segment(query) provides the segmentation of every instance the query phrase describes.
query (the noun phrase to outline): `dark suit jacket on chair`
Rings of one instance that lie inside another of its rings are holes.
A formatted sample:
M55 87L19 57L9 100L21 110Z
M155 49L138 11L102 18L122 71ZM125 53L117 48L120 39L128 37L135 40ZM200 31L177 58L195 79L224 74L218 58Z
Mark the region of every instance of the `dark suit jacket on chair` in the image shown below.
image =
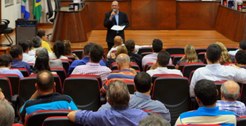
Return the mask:
M111 30L111 27L114 25L116 25L116 20L113 16L113 18L110 22L109 18L112 11L108 12L105 14L104 25L107 29L107 34L106 39L107 43L114 43L113 41L115 36L118 35L122 37L124 41L124 30L120 31L118 31L118 33L115 31ZM129 23L127 15L124 13L119 11L119 24L117 25L126 25L125 29L127 27Z

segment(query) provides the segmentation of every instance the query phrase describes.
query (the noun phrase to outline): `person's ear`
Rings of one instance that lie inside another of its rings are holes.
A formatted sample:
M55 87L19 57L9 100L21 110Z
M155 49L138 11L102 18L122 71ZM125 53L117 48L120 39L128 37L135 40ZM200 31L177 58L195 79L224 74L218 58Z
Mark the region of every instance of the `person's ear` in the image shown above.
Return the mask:
M38 90L38 86L36 82L35 85L36 90Z
M201 100L197 97L195 97L196 101L199 106L203 105L202 104Z

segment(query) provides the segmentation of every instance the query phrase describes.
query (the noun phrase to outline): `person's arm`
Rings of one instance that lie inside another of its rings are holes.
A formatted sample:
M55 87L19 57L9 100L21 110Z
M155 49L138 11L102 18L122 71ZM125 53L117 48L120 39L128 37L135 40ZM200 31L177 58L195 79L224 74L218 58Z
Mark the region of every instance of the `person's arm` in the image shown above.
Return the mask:
M37 89L30 98L29 100L34 99L36 99L39 95Z
M69 112L69 114L67 116L70 121L80 124L89 125L99 125L100 123L100 114L98 112L94 112L85 110L78 110L80 111L75 111Z
M113 25L113 21L112 17L110 21L110 17L111 17L109 13L106 13L105 16L104 23L104 27L107 27L105 28L110 29Z

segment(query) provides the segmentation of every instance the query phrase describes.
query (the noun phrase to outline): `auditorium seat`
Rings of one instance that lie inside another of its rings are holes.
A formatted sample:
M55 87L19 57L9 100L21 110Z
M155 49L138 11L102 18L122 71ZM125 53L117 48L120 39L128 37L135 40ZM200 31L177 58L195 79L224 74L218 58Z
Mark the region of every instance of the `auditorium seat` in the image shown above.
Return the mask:
M83 57L83 50L73 50L72 53L76 54L79 59L82 59Z
M246 126L246 116L241 116L237 118L237 126Z
M17 69L22 73L24 77L28 77L30 74L26 68L10 68L13 69Z
M153 52L152 47L143 47L139 48L139 49L137 53L140 55L142 55L142 53L151 52Z
M25 126L42 126L44 120L49 117L54 116L67 116L67 114L71 111L69 110L42 110L35 112L25 117Z
M190 77L190 73L194 70L198 69L197 68L203 67L206 65L203 63L186 63L188 64L184 64L182 71L184 77L190 78L188 77Z
M0 74L0 76L2 76L7 77L10 81L11 86L12 88L13 94L18 94L18 89L20 81L20 79L18 75L14 74Z
M72 97L78 108L84 110L92 110L97 111L101 104L100 101L100 83L96 77L88 76L71 76L67 78L66 78L64 82L64 94L66 94Z
M184 48L175 47L173 48L168 48L164 49L170 54L170 56L173 54L184 54Z
M52 116L47 118L44 120L44 121L42 126L75 126L75 123L71 122L68 118L67 116Z
M4 95L7 100L11 102L11 99L13 95L12 91L12 87L10 81L7 77L1 76L0 77L0 88L1 88Z
M189 87L189 83L188 79L184 77L175 76L171 76L169 77L157 77L154 83L152 90L152 98L156 100L158 100L165 104L165 106L169 109L171 116L171 125L175 125L174 124L181 113L185 112L190 110L190 104Z

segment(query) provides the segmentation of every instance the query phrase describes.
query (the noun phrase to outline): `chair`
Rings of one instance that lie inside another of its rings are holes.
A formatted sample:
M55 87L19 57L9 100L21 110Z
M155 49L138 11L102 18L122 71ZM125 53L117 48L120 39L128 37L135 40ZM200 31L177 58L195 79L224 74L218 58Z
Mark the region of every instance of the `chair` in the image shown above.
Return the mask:
M140 47L137 53L140 55L143 53L148 52L153 52L152 47L142 47L141 49Z
M204 48L196 48L196 53L199 54L201 52L206 52L206 49Z
M169 76L171 77L158 77L154 82L154 84L152 90L152 98L160 101L165 104L165 105L169 110L171 114L171 125L175 125L174 124L181 113L188 111L189 111L190 105L189 86L189 82L187 78L183 77L173 76Z
M28 77L30 75L29 71L25 68L10 68L13 69L17 69L22 73L24 77Z
M6 19L2 19L0 26L0 34L4 34L5 38L8 40L9 44L7 44L7 46L11 46L13 43L13 41L12 38L8 35L14 31L13 28L8 27L8 25L10 22L10 21Z
M49 117L54 116L67 116L67 114L71 111L67 110L42 110L35 112L27 116L26 115L25 122L25 126L42 126L44 120ZM58 124L57 126L59 126Z
M35 84L37 81L36 77L24 77L26 78L22 78L20 81L19 90L19 98L21 103L23 103L30 98L35 91L36 91Z
M52 116L47 118L43 121L43 125L41 126L75 126L75 123L71 122L68 118L67 116Z
M67 74L68 72L68 70L70 65L69 60L62 60L62 64L64 69L66 72Z
M180 48L177 47L173 48L167 48L165 49L170 55L175 54L184 54L184 48Z
M203 63L193 63L189 64L190 63L186 64L183 66L183 71L182 69L183 76L189 78L190 77L190 73L194 70L198 69L197 68L203 67L206 65Z
M169 77L183 77L181 75L175 74L155 74L151 77L152 79L152 83L154 83L157 78L160 77L168 78Z
M100 84L97 78L88 76L89 77L83 76L72 76L67 78L66 78L64 82L64 94L66 94L72 97L79 109L86 110L92 110L97 111L101 104L100 101Z
M73 50L72 53L75 53L79 59L82 59L83 57L83 50Z
M3 93L5 96L5 98L9 101L11 101L12 95L13 97L12 88L10 82L10 81L7 77L1 76L0 77L0 88L1 88Z
M180 60L183 56L183 54L179 55L173 55L171 56L172 62L175 66Z
M207 52L201 52L199 53L198 54L198 59L204 63L206 64L205 53Z
M241 116L237 118L237 126L246 126L246 116Z
M214 81L215 84L217 88L218 92L217 99L220 100L221 98L221 93L220 89L222 84L225 82L226 82L226 80L223 80L219 81Z
M64 81L67 76L67 74L65 70L63 69L65 68L56 67L58 68L51 68L52 73L53 72L55 72L59 75L62 85Z
M12 88L13 94L18 94L18 91L20 80L19 76L15 74L0 74L0 76L2 76L7 77L10 81L11 86Z

